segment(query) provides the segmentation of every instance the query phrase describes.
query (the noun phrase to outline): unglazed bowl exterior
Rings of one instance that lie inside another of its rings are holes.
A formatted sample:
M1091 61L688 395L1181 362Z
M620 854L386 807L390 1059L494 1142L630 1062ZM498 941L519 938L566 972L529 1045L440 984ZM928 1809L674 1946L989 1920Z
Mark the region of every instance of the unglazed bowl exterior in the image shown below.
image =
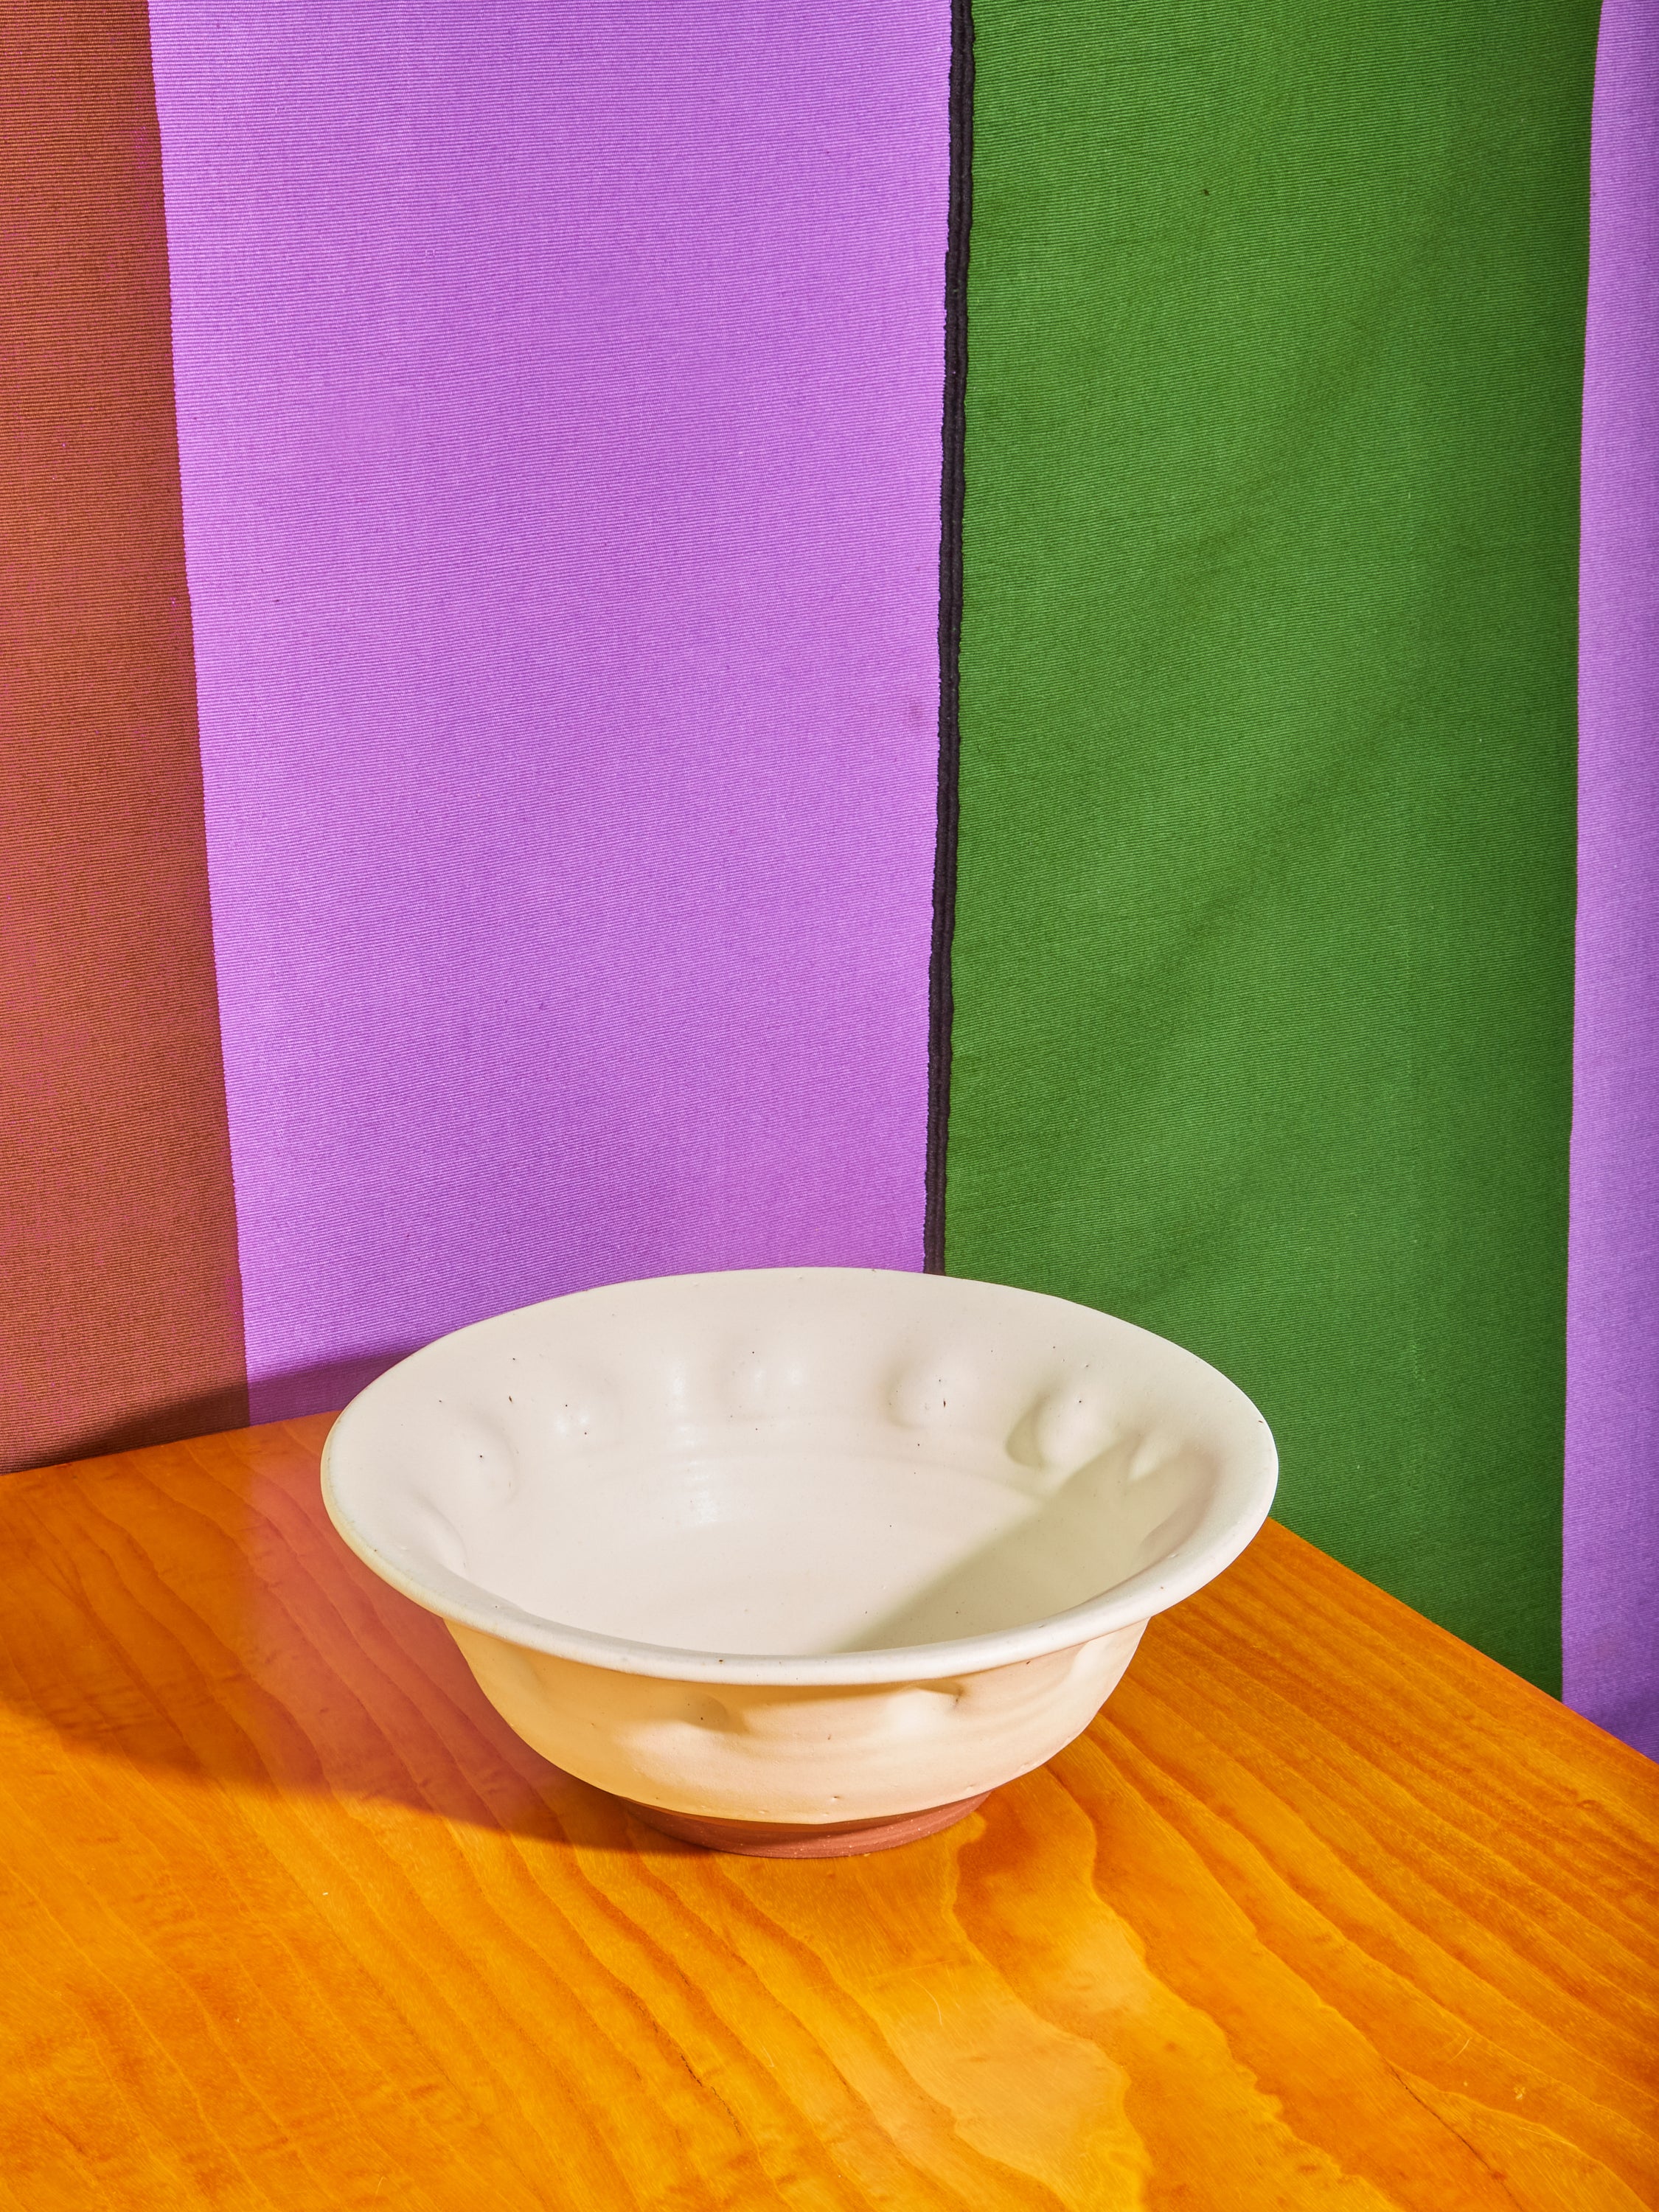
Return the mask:
M560 1767L638 1805L717 1821L782 1824L782 1832L884 1821L970 1799L1047 1761L1085 1729L1127 1668L1148 1618L1208 1582L1250 1541L1272 1503L1277 1462L1265 1421L1240 1391L1191 1353L1120 1320L1041 1294L956 1278L863 1270L796 1268L661 1279L574 1294L483 1322L432 1344L368 1386L335 1424L324 1455L324 1496L341 1535L386 1581L444 1618L484 1693L518 1734Z

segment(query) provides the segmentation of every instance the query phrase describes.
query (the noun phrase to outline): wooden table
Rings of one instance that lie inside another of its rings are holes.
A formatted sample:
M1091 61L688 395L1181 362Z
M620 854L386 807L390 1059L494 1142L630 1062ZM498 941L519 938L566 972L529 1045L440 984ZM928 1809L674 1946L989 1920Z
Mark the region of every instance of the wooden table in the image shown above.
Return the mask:
M440 2212L881 2207L1005 2212L1523 2208L1579 2212L1659 2205L1659 1770L1274 1526L1217 1585L1154 1624L1124 1684L1084 1740L946 1836L866 1860L793 1863L713 1856L655 1836L520 1745L481 1699L441 1625L376 1583L331 1535L316 1492L323 1419L201 1440L0 1481L0 1680L5 1896L0 2203L29 2212L73 2207Z

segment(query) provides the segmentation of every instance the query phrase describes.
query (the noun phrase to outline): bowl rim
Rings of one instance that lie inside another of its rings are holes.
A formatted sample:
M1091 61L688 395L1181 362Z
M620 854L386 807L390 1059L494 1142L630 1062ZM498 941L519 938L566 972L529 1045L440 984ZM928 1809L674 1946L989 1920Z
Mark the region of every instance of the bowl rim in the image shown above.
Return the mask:
M940 1643L817 1654L729 1654L653 1644L549 1620L432 1562L416 1571L380 1547L353 1517L341 1493L337 1465L356 1433L355 1411L431 1349L524 1314L651 1284L883 1276L913 1282L981 1283L981 1279L893 1269L795 1267L704 1271L599 1285L496 1314L441 1335L399 1361L356 1395L337 1418L325 1443L320 1471L323 1501L337 1534L379 1577L420 1606L449 1621L547 1656L615 1673L678 1681L830 1689L926 1681L979 1674L1071 1649L1145 1622L1194 1594L1231 1565L1258 1534L1272 1506L1279 1472L1276 1448L1266 1419L1238 1386L1194 1352L1098 1308L1015 1285L985 1283L983 1287L1100 1319L1171 1349L1214 1382L1254 1426L1255 1463L1231 1469L1238 1497L1231 1512L1215 1510L1169 1557L1073 1607L1026 1623Z

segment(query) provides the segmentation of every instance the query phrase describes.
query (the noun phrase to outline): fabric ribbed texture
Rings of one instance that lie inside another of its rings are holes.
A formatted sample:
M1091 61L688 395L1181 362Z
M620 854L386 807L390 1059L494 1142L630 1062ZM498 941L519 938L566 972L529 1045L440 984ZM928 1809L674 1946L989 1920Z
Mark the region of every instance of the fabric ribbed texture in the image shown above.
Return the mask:
M240 1296L210 919L174 418L160 149L143 0L46 8L4 0L0 25L0 1468L159 1442L246 1420Z
M938 564L951 4L683 8L662 0L337 7L331 0L154 0L151 16L166 170L186 544L195 606L208 833L253 1407L260 1419L337 1404L398 1355L482 1315L604 1281L709 1267L798 1262L919 1266L922 1255L938 682Z
M1659 1756L1659 1640L1653 1595L1659 1583L1659 15L1650 0L1608 0L1602 15L1595 95L1589 301L1585 369L1581 599L1581 793L1564 1612L1565 1692L1571 1704L1654 1756Z
M1115 1310L1193 1346L1252 1392L1281 1441L1283 1516L1301 1532L1540 1684L1559 1683L1566 1212L1572 1006L1577 513L1594 6L1394 3L1326 10L1232 0L1036 5L978 0L954 1048L946 1249L951 1271L1028 1284Z

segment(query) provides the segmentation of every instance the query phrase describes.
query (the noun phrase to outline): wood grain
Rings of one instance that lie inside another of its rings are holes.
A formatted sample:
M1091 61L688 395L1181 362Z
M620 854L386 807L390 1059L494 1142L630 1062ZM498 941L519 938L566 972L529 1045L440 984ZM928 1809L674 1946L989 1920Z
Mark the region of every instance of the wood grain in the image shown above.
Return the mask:
M520 1745L483 1702L441 1626L377 1583L332 1537L316 1493L323 1420L273 1426L9 1479L0 1486L0 1776L8 1971L0 1984L0 2204L337 2212L754 2208L1103 2212L1137 2208L1626 2211L1659 2200L1659 1771L1273 1526L1218 1584L1153 1625L1124 1683L1085 1739L948 1833L878 1856L812 1863L714 1856L655 1835Z

